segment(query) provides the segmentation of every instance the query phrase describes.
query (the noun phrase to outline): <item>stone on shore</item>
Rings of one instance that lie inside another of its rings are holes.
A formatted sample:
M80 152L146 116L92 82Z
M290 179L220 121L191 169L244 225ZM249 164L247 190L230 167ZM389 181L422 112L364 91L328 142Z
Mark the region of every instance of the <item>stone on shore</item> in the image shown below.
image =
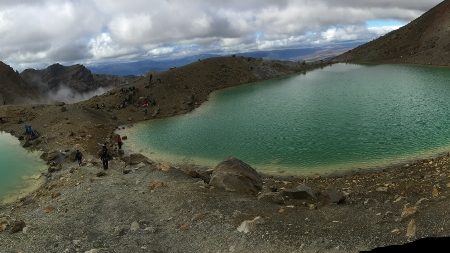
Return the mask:
M261 222L261 217L259 216L257 217L256 217L252 220L247 220L243 221L237 229L237 231L242 233L246 234L254 230L255 225Z
M263 193L257 196L258 200L262 201L275 203L281 205L285 204L285 200L280 192L266 192L268 193Z
M259 174L249 165L238 159L234 158L230 158L217 165L212 174L209 184L217 188L222 189L228 191L251 194L255 194L259 192L262 188L262 180Z
M411 239L415 237L416 235L416 229L417 229L415 220L413 219L408 223L406 237L409 239Z
M95 176L99 177L103 177L107 175L106 172L102 171L99 172L95 174L97 175Z
M163 182L159 181L151 181L149 184L150 191L151 190L153 190L164 187L167 185Z
M346 196L341 192L336 189L332 188L333 189L329 189L323 193L323 194L328 201L332 203L338 204L342 204L345 202L346 198Z
M48 162L48 163L53 162L61 163L65 158L65 154L59 151L52 151L54 152L47 153L43 153L40 158Z
M138 222L136 221L135 221L131 224L130 229L133 233L134 232L140 229L140 226Z
M202 170L188 169L183 171L188 175L193 178L197 178L202 179L205 183L209 183L211 179L211 176L213 171L211 170Z
M401 216L401 218L402 220L407 218L413 215L417 212L417 207L413 206L414 207L407 207L405 206L402 211Z
M57 166L50 166L47 170L48 173L52 173L57 172L62 170L62 166L60 164Z
M297 186L298 187L283 190L281 193L284 196L290 199L317 199L316 194L313 189L303 184L301 184Z
M12 234L16 233L21 232L26 225L25 222L20 220L21 221L14 221L11 225L10 234Z
M70 161L73 162L77 161L76 160L76 150L72 150L70 151L68 156Z
M377 190L375 191L380 192L388 192L389 188L384 186L381 186L375 189Z
M136 165L140 163L145 163L150 164L151 162L148 158L141 154L129 154L131 155L122 158L123 161L129 165Z
M0 218L0 233L1 233L6 230L8 226L8 222L7 220L2 218L1 220Z

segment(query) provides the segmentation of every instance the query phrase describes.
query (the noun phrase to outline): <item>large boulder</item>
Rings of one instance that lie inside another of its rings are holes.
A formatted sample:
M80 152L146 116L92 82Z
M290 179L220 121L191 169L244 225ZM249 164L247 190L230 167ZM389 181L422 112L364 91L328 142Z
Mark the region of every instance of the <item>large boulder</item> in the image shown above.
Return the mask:
M258 195L257 199L261 201L275 203L280 205L284 205L285 204L285 200L281 192L266 192L268 193L263 193L259 195Z
M129 154L131 155L122 158L123 161L129 165L136 165L142 163L151 164L152 162L145 156L141 154L135 153L133 154Z
M20 220L19 221L15 221L11 224L10 233L11 234L12 234L16 233L21 232L26 225L24 221Z
M315 199L317 198L316 193L313 189L303 184L299 184L297 187L283 190L281 193L281 195L290 199L299 199L303 200L310 199Z
M346 198L345 194L338 190L334 188L331 188L322 193L322 194L325 198L328 201L332 203L338 204L342 204L345 203L346 199Z
M255 194L259 192L262 188L262 180L259 174L249 165L238 159L234 158L230 158L217 165L212 174L209 184L220 189L237 192Z
M44 153L41 155L41 159L42 159L48 162L48 163L53 162L58 163L62 163L64 160L66 156L65 154L59 151L55 151L48 153Z
M205 183L209 183L211 179L212 172L213 172L212 170L198 169L192 169L188 168L183 170L186 174L193 178L197 178L202 179Z

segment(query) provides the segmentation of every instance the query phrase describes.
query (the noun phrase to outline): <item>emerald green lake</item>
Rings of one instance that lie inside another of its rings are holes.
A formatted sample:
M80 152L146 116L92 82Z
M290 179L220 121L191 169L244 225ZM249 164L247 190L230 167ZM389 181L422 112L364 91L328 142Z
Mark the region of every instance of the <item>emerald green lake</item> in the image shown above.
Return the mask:
M338 64L285 79L268 81L226 89L213 93L208 102L189 114L139 124L121 131L130 137L126 144L136 150L145 153L154 159L181 162L192 162L204 165L213 165L229 156L240 158L258 169L276 172L327 172L339 170L377 167L413 159L431 156L450 149L450 70L446 68L402 65L386 65L368 66L345 64Z
M40 182L39 177L41 170L45 168L45 163L40 159L37 153L30 152L21 147L19 141L9 134L0 132L0 202L13 200L22 195L37 188Z

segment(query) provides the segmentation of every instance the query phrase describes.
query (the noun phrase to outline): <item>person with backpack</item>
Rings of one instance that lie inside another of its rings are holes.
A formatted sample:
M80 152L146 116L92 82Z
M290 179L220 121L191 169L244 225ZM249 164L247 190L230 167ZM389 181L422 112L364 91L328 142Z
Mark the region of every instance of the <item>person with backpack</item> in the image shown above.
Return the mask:
M117 135L117 141L118 149L121 150L122 148L123 142L120 135Z
M83 157L82 153L78 150L76 150L75 159L78 163L80 167L82 164L82 159Z
M102 150L100 152L100 158L102 162L103 168L105 170L109 169L108 168L108 163L110 159L110 155L106 145L106 143L102 146Z

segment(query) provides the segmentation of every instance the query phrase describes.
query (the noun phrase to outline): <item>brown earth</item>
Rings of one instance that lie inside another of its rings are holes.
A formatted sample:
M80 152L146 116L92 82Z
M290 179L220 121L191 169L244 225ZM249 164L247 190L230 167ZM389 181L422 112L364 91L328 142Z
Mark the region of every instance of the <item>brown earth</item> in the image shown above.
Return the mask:
M0 252L273 252L354 252L392 244L399 244L422 237L450 235L449 204L450 160L448 155L384 169L332 176L262 176L263 186L258 196L221 191L206 183L211 168L200 168L194 165L181 165L177 167L143 160L137 156L122 159L117 153L106 174L98 174L101 170L97 153L100 143L109 142L112 148L112 135L116 127L149 119L167 117L188 112L207 100L209 93L215 90L245 83L286 76L322 67L323 63L305 65L291 62L277 62L238 57L209 59L162 73L153 73L150 83L150 74L125 87L119 88L85 102L70 105L0 106L1 129L18 137L23 136L23 122L29 123L42 134L39 139L29 144L31 149L37 149L48 153L57 150L70 152L77 147L85 154L86 164L79 168L69 158L62 164L60 172L45 173L46 183L37 191L14 203L0 204ZM309 186L318 198L296 199L295 188ZM147 116L140 102L147 97L156 104L148 107ZM284 192L290 193L291 198L285 198ZM13 228L19 232L12 234L8 233Z
M391 32L375 40L347 52L335 58L336 61L345 62L368 63L396 63L419 64L446 66L450 66L450 0L446 0L407 25L397 30Z

